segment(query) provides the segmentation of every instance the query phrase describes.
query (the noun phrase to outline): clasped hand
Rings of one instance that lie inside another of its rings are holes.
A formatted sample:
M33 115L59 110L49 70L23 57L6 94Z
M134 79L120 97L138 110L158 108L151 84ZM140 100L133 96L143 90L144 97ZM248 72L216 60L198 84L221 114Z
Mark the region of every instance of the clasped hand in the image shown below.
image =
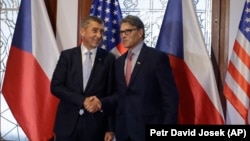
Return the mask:
M84 103L83 102L84 107L88 112L93 113L94 113L101 110L102 105L99 99L95 96L92 96L85 98Z

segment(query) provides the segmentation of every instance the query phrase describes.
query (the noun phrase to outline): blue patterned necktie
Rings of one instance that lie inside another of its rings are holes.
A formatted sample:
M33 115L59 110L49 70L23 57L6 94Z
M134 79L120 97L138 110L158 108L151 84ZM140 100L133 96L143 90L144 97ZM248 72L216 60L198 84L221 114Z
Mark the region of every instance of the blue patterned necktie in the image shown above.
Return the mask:
M92 67L92 63L91 58L92 52L89 51L85 53L86 57L85 56L85 61L83 65L83 81L84 83L83 82L84 88L85 90L87 83L88 82Z

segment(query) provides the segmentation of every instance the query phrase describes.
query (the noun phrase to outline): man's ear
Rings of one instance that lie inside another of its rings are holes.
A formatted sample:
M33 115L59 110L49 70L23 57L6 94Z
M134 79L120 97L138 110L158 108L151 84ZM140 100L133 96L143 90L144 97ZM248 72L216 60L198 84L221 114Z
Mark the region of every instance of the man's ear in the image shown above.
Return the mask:
M142 37L143 35L143 29L139 29L139 36Z
M85 29L84 28L80 28L80 34L82 37L85 33Z

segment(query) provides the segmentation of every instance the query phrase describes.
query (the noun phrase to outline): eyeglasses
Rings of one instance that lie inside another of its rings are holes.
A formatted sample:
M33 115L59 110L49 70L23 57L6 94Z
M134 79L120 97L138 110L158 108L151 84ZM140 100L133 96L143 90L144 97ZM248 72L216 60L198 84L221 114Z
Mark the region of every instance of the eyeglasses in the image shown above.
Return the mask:
M135 29L129 29L122 31L120 31L120 35L122 35L124 32L126 36L127 35L132 34L130 33L134 30L137 30L137 28Z

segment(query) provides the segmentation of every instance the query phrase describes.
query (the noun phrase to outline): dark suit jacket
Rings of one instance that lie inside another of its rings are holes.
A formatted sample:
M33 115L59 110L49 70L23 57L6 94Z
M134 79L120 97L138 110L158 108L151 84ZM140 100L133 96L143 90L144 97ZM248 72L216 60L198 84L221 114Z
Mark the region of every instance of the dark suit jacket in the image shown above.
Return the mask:
M116 116L116 127L115 132L117 141L121 141L129 136L133 141L145 141L145 124L177 124L178 102L178 93L177 89L172 73L169 62L168 56L164 53L150 47L148 47L144 44L139 55L137 60L128 86L126 85L124 71L125 60L128 53L126 53L117 59L115 67L116 77L116 94L118 95L118 99L116 99L116 103L118 106Z
M53 75L51 83L51 93L60 99L56 116L54 130L57 135L68 135L72 134L73 130L76 125L77 120L79 116L79 111L82 107L84 99L88 96L95 95L100 99L113 93L114 74L114 70L115 56L105 50L98 47L92 71L85 91L83 89L82 59L81 54L81 50L80 46L74 48L62 51ZM84 119L86 119L86 123L85 127L87 127L86 132L87 130L90 138L92 134L96 137L93 141L100 139L104 140L104 132L112 130L112 125L107 122L107 117L104 113L98 112L94 114L90 114L85 109Z

